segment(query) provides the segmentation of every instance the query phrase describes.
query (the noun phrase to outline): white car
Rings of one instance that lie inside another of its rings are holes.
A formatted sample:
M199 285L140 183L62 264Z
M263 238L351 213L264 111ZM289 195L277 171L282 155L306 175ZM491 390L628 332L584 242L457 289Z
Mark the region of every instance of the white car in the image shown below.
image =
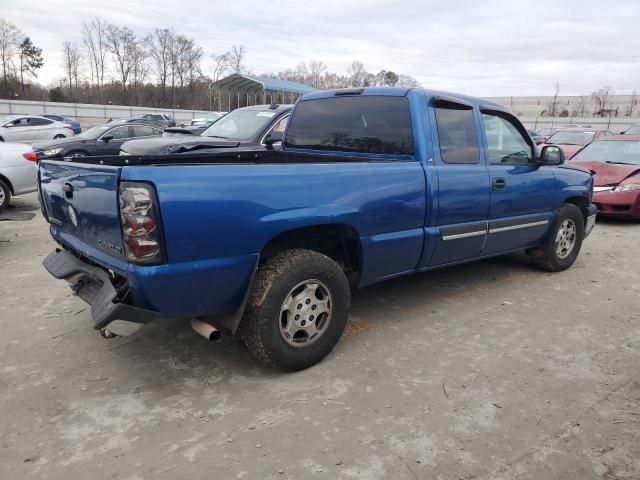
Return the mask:
M196 118L191 119L191 126L207 126L211 124L226 114L228 112L211 112L204 117Z
M7 206L12 196L34 192L37 188L37 155L30 145L19 143L0 143L0 210Z
M72 125L39 116L31 115L19 115L0 118L0 142L20 142L29 143L40 140L51 140L75 136Z

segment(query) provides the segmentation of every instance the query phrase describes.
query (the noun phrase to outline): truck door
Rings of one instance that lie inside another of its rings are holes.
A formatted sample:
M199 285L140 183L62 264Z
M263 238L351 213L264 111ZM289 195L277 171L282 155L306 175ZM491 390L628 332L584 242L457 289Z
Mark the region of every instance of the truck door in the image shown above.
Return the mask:
M552 167L535 165L535 146L521 123L510 113L487 107L481 107L482 121L486 146L488 168L491 180L491 199L489 213L489 230L484 253L488 255L536 245L541 242L548 229L552 216L552 207L555 185L555 179Z
M434 220L429 221L429 229L435 228L433 254L427 266L446 264L465 260L480 255L487 236L487 221L491 191L488 171L481 153L479 133L473 106L464 100L440 96L434 98L430 110L431 124L436 126L432 139L434 144L433 157L438 183L433 198L437 203L437 213Z

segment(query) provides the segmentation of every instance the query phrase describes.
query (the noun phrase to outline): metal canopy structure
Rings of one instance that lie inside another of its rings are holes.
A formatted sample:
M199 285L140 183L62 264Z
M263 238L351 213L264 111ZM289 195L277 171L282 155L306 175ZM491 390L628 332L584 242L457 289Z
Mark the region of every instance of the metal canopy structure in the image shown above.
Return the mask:
M317 89L300 83L266 77L238 74L234 74L210 84L215 98L214 103L218 111L230 111L236 108L252 105L278 103L292 103L303 94L313 92Z

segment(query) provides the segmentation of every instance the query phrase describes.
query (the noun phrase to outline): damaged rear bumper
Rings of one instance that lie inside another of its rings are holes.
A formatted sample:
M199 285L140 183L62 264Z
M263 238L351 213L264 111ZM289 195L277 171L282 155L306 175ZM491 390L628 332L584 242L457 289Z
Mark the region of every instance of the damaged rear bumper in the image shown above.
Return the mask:
M131 335L145 324L160 317L158 312L141 308L126 304L128 288L125 284L117 289L114 285L115 278L105 269L88 263L69 252L62 249L57 249L44 259L43 264L47 271L57 279L63 279L69 282L73 291L91 307L91 313L96 329L107 329L112 333L119 336Z

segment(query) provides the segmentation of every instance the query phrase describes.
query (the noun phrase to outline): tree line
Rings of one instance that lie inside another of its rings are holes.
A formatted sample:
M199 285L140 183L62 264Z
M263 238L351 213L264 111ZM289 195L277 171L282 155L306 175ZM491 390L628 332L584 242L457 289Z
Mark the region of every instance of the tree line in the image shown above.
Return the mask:
M591 116L602 117L617 117L621 116L632 117L637 115L640 111L638 103L638 96L635 88L633 91L626 106L621 110L619 105L614 107L611 102L611 98L614 94L614 89L610 86L604 86L592 92L589 96L585 95L581 95L566 103L558 98L560 91L560 84L556 82L553 95L549 97L545 104L540 112L540 116L559 117L587 117Z
M228 51L205 57L203 49L193 38L169 28L157 28L145 35L140 35L127 26L115 25L99 17L83 23L80 29L81 39L62 43L61 77L57 83L46 87L37 82L37 74L44 64L42 52L13 22L0 18L0 67L2 75L0 93L3 98L144 106L165 108L211 109L215 102L215 93L212 83L232 73L254 74L247 67L247 48L241 45L232 45ZM418 86L419 82L410 76L385 70L375 73L368 72L362 62L355 60L350 64L346 75L330 72L323 60L313 60L279 72L265 72L260 75L297 82L320 89L380 85Z

